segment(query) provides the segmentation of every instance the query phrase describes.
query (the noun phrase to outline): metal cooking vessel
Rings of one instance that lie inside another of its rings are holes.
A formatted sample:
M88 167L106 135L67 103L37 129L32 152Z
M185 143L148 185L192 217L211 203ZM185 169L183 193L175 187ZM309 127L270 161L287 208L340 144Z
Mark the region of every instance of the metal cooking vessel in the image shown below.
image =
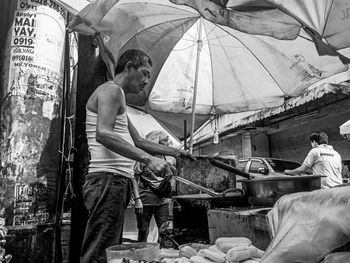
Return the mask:
M242 183L242 187L245 192L245 195L251 205L256 206L273 206L276 202L281 196L298 192L313 191L321 188L321 178L324 176L292 176L288 177L273 177L265 178L249 179L243 179L238 181Z
M313 191L321 188L321 180L322 176L291 176L277 177L255 178L249 173L243 172L236 168L227 164L221 162L217 160L211 160L211 164L217 167L236 174L244 177L248 179L237 180L242 183L242 187L245 193L245 197L251 206L267 206L272 207L275 203L281 196L298 192Z
M205 193L212 197L219 198L223 198L228 196L233 193L237 193L241 196L244 196L244 192L242 189L232 188L228 189L221 193L215 192L214 190L210 189L207 188L194 183L184 178L178 176L174 176L172 177L174 180L192 187Z

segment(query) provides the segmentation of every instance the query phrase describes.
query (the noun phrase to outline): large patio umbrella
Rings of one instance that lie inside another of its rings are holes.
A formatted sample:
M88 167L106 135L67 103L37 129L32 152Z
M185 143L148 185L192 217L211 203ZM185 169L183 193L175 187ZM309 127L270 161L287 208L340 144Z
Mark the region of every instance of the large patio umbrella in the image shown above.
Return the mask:
M112 73L119 55L126 49L135 48L145 51L151 58L154 64L150 84L140 96L146 110L169 127L177 135L181 137L183 120L192 114L192 132L213 114L220 114L253 110L281 105L286 98L298 95L310 86L320 80L348 69L338 58L329 56L319 57L312 41L305 36L299 37L292 41L282 41L271 37L250 35L222 25L216 24L202 18L200 14L191 8L173 4L169 1L133 0L118 1L96 0L79 13L72 28L84 34L96 34L107 65ZM195 123L194 113L198 116Z

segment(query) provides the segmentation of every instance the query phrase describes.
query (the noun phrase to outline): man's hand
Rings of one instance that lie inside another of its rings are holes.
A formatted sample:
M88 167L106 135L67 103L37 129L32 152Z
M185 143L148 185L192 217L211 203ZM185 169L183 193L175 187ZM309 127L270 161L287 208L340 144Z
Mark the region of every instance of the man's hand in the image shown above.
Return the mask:
M143 212L143 206L142 202L140 198L137 198L135 201L135 210L136 214L142 214Z
M193 161L197 160L196 159L192 154L187 151L183 150L180 150L178 154L175 156L178 156L188 158L192 160Z
M146 162L145 161L146 166L153 172L157 174L163 174L165 173L167 177L172 176L175 174L176 174L176 168L170 164L170 163L165 160L154 157L153 157Z
M288 170L287 168L284 172L285 174L290 175L299 175L305 173L309 168L304 164L301 165L301 166L293 170Z
M284 174L289 175L294 175L292 172L292 170L286 169L284 172Z

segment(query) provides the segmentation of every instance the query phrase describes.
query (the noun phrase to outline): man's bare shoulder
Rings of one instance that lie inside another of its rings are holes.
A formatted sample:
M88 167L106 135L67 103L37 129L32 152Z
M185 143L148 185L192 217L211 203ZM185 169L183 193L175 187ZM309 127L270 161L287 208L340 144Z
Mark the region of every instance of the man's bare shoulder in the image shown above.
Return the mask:
M96 94L98 98L103 97L110 97L114 98L118 97L122 97L122 91L121 87L113 82L109 81L108 81L99 86L94 93Z
M116 103L121 105L125 104L125 102L122 90L120 86L112 82L106 82L98 87L95 92L95 96L97 103L101 102L105 103L110 102Z
M90 97L87 103L87 108L95 112L97 111L97 107L99 101L104 103L112 101L117 104L123 104L123 98L122 91L120 86L110 81L109 81L102 84L98 87L97 88Z

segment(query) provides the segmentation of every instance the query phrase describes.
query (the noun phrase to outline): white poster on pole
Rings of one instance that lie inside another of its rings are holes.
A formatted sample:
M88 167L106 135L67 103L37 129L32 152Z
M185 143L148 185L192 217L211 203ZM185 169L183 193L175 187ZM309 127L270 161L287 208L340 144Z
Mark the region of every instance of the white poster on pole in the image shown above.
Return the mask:
M62 100L64 48L66 29L66 11L54 1L48 0L19 0L17 8L14 14L13 23L7 49L8 76L7 95L6 107L3 113L3 121L5 128L2 132L3 143L1 157L2 167L1 176L7 180L6 197L11 197L12 203L5 203L6 206L13 205L13 217L11 221L13 225L34 225L51 223L53 219L53 210L56 193L56 182L58 167L58 152L60 140L60 104Z

